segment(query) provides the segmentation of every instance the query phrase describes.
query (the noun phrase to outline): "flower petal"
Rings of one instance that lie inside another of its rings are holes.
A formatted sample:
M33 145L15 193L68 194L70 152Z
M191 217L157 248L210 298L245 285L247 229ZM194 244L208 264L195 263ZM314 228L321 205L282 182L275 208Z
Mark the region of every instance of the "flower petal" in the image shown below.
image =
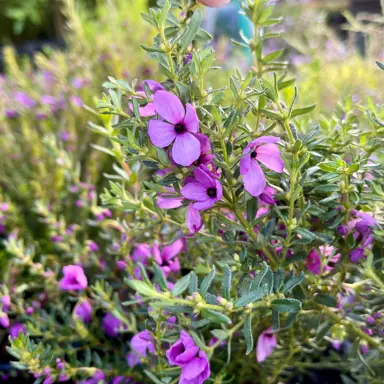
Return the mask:
M277 143L281 140L280 139L279 137L271 136L264 136L256 139L249 144L252 144L254 146L259 146L263 144L272 143Z
M166 209L172 209L181 207L183 204L183 198L174 197L170 197L168 194L169 197L165 197L168 196L164 194L157 196L157 204L159 208Z
M195 182L191 182L181 189L181 194L186 198L190 200L197 201L203 201L207 199L208 198L207 191L206 186L205 188L202 184Z
M171 259L177 255L181 251L184 246L184 240L182 239L178 239L173 243L168 246L165 246L162 251L162 256L163 260L167 260Z
M164 122L159 120L150 120L149 125L148 134L152 143L157 147L163 148L169 145L173 142L177 135L173 125Z
M199 140L192 134L188 132L176 135L175 142L172 149L172 157L175 162L176 163L183 166L189 166L200 157L201 151L201 146Z
M202 226L202 222L201 217L199 211L193 208L193 204L189 204L189 205L186 212L186 220L187 226L191 234L198 232L201 228Z
M279 149L276 144L266 144L261 146L256 149L257 155L256 159L267 167L272 170L279 173L283 172L284 164L281 158Z
M183 366L182 374L186 379L191 380L195 378L201 374L204 370L205 369L207 364L207 360L203 358L197 357L193 359L184 367Z
M223 195L223 189L221 184L217 179L215 183L216 189L216 198L217 200L221 200Z
M265 331L259 336L257 344L257 361L260 363L264 361L268 356L270 356L277 345L277 341L276 336L275 334L271 333L271 329L268 329Z
M207 200L194 203L193 206L194 209L199 210L199 211L208 209L212 207L213 207L217 200L217 198L208 198Z
M246 156L245 156L240 159L240 172L243 176L245 174L249 171L251 164L251 158L250 154ZM251 149L247 147L243 152L243 154L251 151Z
M185 115L185 111L183 106L179 98L171 93L161 90L156 92L154 96L154 104L156 112L164 119L173 124L179 123L183 121Z
M205 188L215 187L215 180L213 176L206 165L201 165L194 170L194 175L196 179L196 181L203 185Z
M199 120L195 109L191 104L187 104L186 107L186 112L184 120L184 125L187 131L191 132L192 133L197 133L199 130Z
M263 192L266 185L266 180L263 172L261 168L255 160L250 161L250 166L248 172L242 175L243 183L244 181L244 186L247 192L256 197L260 195Z

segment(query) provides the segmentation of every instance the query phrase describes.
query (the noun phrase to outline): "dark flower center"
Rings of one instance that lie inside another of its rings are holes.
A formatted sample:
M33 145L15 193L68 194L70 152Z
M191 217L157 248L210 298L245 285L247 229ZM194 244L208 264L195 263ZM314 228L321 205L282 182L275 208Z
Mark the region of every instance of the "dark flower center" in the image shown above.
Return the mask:
M257 157L257 155L256 151L253 151L251 154L251 159L253 159Z
M207 194L210 198L214 198L218 195L217 194L216 188L210 187L212 188L208 188L207 190Z
M186 131L186 129L184 123L177 123L174 127L174 128L177 134L178 133L182 133Z

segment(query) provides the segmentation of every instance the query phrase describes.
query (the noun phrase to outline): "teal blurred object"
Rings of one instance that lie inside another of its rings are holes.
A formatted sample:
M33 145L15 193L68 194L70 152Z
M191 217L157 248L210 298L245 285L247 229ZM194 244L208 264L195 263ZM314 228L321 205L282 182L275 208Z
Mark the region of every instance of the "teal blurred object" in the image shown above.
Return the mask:
M228 6L219 9L211 8L206 9L205 27L209 33L213 35L215 41L222 36L224 36L237 41L241 41L240 30L244 36L248 38L252 38L253 32L253 26L247 17L239 13L240 9L238 0L232 0ZM251 51L244 47L242 50L247 57L247 61L251 64Z

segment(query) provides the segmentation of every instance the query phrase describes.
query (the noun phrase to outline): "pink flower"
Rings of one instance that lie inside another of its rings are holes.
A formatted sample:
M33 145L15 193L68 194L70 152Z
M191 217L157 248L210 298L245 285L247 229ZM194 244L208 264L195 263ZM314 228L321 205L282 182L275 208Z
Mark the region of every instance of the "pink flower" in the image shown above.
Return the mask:
M152 335L148 330L145 330L140 332L134 336L133 337L131 341L131 347L138 355L146 357L148 352L154 355L155 351L154 339Z
M5 313L1 313L0 311L0 326L3 328L8 328L10 324L10 321L8 315Z
M20 323L15 323L10 327L9 332L9 334L12 340L17 337L18 337L20 333L26 334L27 332L27 331L24 325Z
M117 337L119 334L119 329L120 329L122 325L121 321L110 313L107 313L104 317L102 321L102 326L106 335L110 337Z
M156 113L166 121L158 120L150 120L148 134L153 144L157 147L163 148L173 144L172 153L173 160L178 164L184 166L189 166L200 157L201 151L201 144L194 134L198 132L199 128L199 122L198 117L194 108L191 104L187 104L185 109L177 96L165 91L158 91L154 96L154 105Z
M189 203L186 213L186 220L187 226L191 234L197 233L201 228L203 224L202 225L202 220L199 211L193 207L193 203Z
M150 246L146 244L138 243L140 244L137 244L133 252L132 259L135 262L140 262L144 264L145 264L146 260L152 255L152 250Z
M68 265L63 268L63 272L64 276L60 282L60 288L63 290L81 290L87 288L88 284L87 279L81 266L75 265Z
M211 8L220 8L226 6L232 0L196 0L201 4Z
M312 250L308 255L306 260L306 264L305 265L307 269L308 270L314 274L318 276L321 272L322 266L321 259L319 254L316 250Z
M258 338L256 351L257 361L260 363L264 361L268 356L270 356L277 345L277 340L276 335L272 332L272 328L268 328L268 329L262 332Z
M266 186L266 179L262 169L259 164L259 161L261 163L271 170L279 173L283 173L284 164L281 158L278 146L275 143L279 142L279 137L265 136L257 139L248 144L243 153L245 156L240 161L240 170L246 191L256 197L262 194Z
M186 198L195 202L192 207L197 210L205 210L211 208L217 201L221 199L223 194L222 187L219 181L215 179L213 175L205 165L201 165L194 170L194 174L195 180L189 183L181 189L181 194Z
M179 384L201 384L210 377L210 365L207 357L204 351L199 350L194 341L185 331L181 331L179 340L175 343L166 351L166 355L171 366L178 366L182 368L180 377Z
M173 243L168 246L165 246L160 252L159 246L156 244L153 249L154 253L154 258L157 263L163 271L167 278L171 272L177 273L180 269L180 263L178 258L176 257L184 247L185 243L184 239L179 239Z
M84 322L91 322L92 320L92 309L91 305L88 300L83 300L78 302L74 309L74 314Z

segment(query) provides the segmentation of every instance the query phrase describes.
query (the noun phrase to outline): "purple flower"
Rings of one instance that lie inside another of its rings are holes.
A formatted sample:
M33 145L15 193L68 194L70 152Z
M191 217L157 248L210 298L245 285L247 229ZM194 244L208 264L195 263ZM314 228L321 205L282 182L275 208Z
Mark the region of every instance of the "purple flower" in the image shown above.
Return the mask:
M84 322L91 322L92 320L92 309L91 305L88 300L81 300L83 301L79 301L75 307L74 311L75 315L79 318Z
M88 248L90 252L97 252L99 249L99 247L97 243L92 240L89 240L88 243Z
M319 254L316 250L312 250L308 255L306 260L306 264L305 265L307 269L308 270L314 274L318 276L321 272L322 266L321 259Z
M139 355L145 357L147 356L147 352L148 352L154 355L155 351L154 339L152 335L148 330L144 330L134 336L131 341L131 348Z
M157 147L163 148L169 146L174 142L172 150L172 158L178 164L184 166L189 166L198 159L201 153L201 144L194 134L198 132L199 128L199 122L198 117L194 108L191 104L187 104L185 109L177 96L165 91L158 91L154 96L154 105L156 113L167 122L160 120L150 120L148 134L153 144Z
M350 261L354 263L358 263L364 256L364 249L362 248L356 248L350 252Z
M266 166L268 168L276 172L281 173L283 172L284 164L281 158L278 146L275 143L279 142L279 137L265 136L257 139L248 144L243 153L245 156L240 161L240 170L246 191L256 197L262 194L266 186L266 179L262 169L259 164L259 162Z
M191 336L189 336L183 329L180 333L180 338L166 351L166 355L168 359L169 364L173 366L175 365L178 366L183 367L193 359L197 354L199 350Z
M5 313L1 313L0 311L0 326L3 328L8 328L10 324L10 321L8 315Z
M132 256L132 260L136 262L140 262L144 264L145 263L147 258L148 258L152 255L152 251L151 247L146 244L137 244L135 248Z
M107 313L104 317L102 321L102 326L106 335L112 337L117 337L119 334L119 328L120 330L122 324L121 321L110 313Z
M193 207L194 203L190 203L188 206L186 213L186 220L187 226L191 234L197 233L201 228L203 224L202 225L202 221L201 216L199 211Z
M29 109L35 108L36 104L35 100L34 100L24 92L17 92L15 96L15 100L26 108Z
M273 197L273 196L276 192L275 189L269 186L266 186L264 190L259 196L259 198L260 202L267 203L265 204L272 205L276 203L276 202Z
M165 247L160 251L158 245L155 245L153 250L154 252L154 258L157 263L163 271L167 278L171 272L177 273L180 269L180 263L178 258L176 257L184 247L185 243L184 239L179 239L170 245Z
M76 89L80 89L84 87L89 84L89 81L87 79L78 77L75 77L72 81L72 86Z
M7 118L12 119L17 117L18 116L18 112L16 110L12 109L7 109L5 112L6 119Z
M175 196L176 192L174 188L172 187L164 187L164 188L167 192L160 194L157 198L157 204L159 208L166 209L173 209L181 207L183 204L183 200L185 199Z
M11 300L9 295L5 295L3 296L2 296L0 301L2 305L2 310L6 312L9 311L10 303L11 305Z
M70 98L71 103L75 106L79 108L83 106L83 101L81 97L77 95L72 95Z
M82 267L77 265L68 265L63 268L63 272L64 276L60 282L60 288L63 290L81 290L87 288L88 285L87 278L85 275Z
M190 53L186 56L185 55L184 61L185 66L187 64L192 60L193 56L192 52Z
M21 332L26 335L27 331L24 325L20 323L15 323L10 327L9 332L9 334L12 340L17 337L18 337Z
M213 175L205 165L201 165L194 170L194 174L195 180L189 183L181 189L181 194L186 198L193 201L197 201L193 204L193 208L197 210L205 210L211 208L217 201L221 199L223 194L222 187L219 181L215 179Z
M355 225L355 229L359 232L363 234L368 233L366 232L371 232L372 230L376 225L376 220L370 215L366 213L358 211L353 211L353 213L357 216L358 220Z
M129 352L126 357L127 363L130 368L131 368L141 363L140 357L139 357L137 353L133 352Z
M200 142L201 148L201 153L199 157L194 164L195 165L197 166L201 164L206 164L204 165L212 164L212 160L214 156L211 152L211 144L208 137L204 134L196 133L195 136Z
M268 356L270 356L277 345L277 340L276 335L272 332L272 328L268 328L268 329L262 332L259 337L257 343L256 356L259 363L263 362Z
M166 352L169 364L182 367L179 384L201 384L210 377L210 367L208 359L204 351L202 351L195 345L194 341L185 331L181 331L179 340L170 347Z

